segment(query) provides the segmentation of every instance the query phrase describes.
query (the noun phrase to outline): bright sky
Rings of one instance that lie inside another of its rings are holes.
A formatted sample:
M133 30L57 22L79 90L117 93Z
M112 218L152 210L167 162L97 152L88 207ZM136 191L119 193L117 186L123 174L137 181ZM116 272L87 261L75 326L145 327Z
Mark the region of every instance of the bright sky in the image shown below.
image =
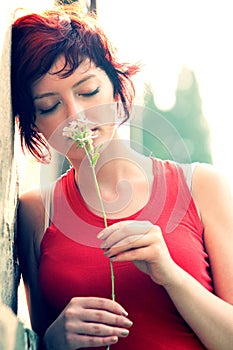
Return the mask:
M156 103L162 110L171 107L174 101L174 96L178 75L184 65L194 71L198 82L203 105L203 112L210 125L212 136L212 148L215 165L222 169L233 185L233 169L231 162L233 148L232 125L233 114L232 110L233 92L233 35L232 0L145 0L138 2L131 0L119 0L115 1L105 0L98 0L99 16L100 20L115 42L122 57L134 61L139 59L146 63L147 71L147 76L153 85L156 95Z

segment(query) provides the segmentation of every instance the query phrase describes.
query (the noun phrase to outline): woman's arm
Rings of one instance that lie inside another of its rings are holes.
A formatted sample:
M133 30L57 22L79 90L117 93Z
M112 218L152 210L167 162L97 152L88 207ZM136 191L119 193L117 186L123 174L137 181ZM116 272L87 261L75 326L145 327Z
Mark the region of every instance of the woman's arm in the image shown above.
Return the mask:
M122 222L115 224L103 231L99 236L103 241L103 246L106 256L112 257L113 261L131 261L141 270L150 275L154 282L164 286L181 315L195 332L207 349L212 350L228 350L233 349L233 248L233 200L229 188L221 175L210 166L199 165L195 171L193 179L193 192L204 226L204 237L207 251L209 255L216 295L211 293L172 260L159 227L151 225L145 222Z
M233 251L233 203L232 192L223 174L216 171L212 166L206 165L199 165L194 173L193 180L193 194L197 205L199 209L204 227L204 239L207 251L209 256L212 274L213 274L215 293L221 298L232 304L233 304L233 261L232 257Z
M43 235L44 223L44 206L41 197L40 190L28 192L22 195L19 202L18 217L18 245L20 265L22 272L26 293L32 327L34 331L40 335L44 333L49 324L48 316L44 306L38 283L38 267L40 243Z
M204 238L207 252L209 256L216 297L203 288L192 278L181 270L176 274L180 276L179 286L174 285L167 288L168 292L175 303L177 308L199 337L208 349L233 349L233 258L233 201L231 191L223 175L215 171L212 166L199 165L196 170L193 179L193 194L200 213L204 228Z

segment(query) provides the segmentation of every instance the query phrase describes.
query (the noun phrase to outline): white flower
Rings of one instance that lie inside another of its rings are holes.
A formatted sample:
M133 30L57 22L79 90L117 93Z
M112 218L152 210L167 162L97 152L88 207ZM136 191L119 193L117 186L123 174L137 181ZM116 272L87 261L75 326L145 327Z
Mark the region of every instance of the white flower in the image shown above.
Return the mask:
M97 124L92 122L87 121L84 119L81 120L74 120L69 123L69 126L64 127L63 130L63 136L64 136L74 141L78 144L78 147L83 147L85 143L88 144L88 143L92 144L93 140L96 136L92 130L88 128L87 123L90 124Z
M88 129L88 124L96 125L96 123L86 120L88 119L82 118L84 119L79 119L69 122L69 126L64 127L63 130L63 136L64 136L74 141L77 145L77 147L84 148L86 152L87 156L88 156L92 166L95 166L97 161L99 157L99 152L102 145L100 145L95 148L94 149L93 143L93 139L97 137L98 136L93 134L95 133L89 128Z

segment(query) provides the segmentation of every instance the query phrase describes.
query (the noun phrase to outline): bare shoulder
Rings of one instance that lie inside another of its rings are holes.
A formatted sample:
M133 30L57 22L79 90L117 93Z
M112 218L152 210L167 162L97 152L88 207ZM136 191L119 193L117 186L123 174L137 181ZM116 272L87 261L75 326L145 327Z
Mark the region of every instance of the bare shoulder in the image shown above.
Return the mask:
M42 199L40 189L23 193L20 197L19 201L18 214L18 234L20 245L20 247L24 250L34 245L34 248L38 248L43 233L44 223L44 207Z
M198 164L195 169L193 176L192 186L193 194L198 205L200 211L207 206L207 208L216 207L216 204L222 202L222 200L228 200L228 204L233 203L232 191L224 173L212 165L208 164Z
M225 223L229 220L232 220L232 214L233 200L232 191L230 186L226 178L225 174L218 169L211 165L207 164L201 164L197 165L193 175L193 183L192 185L193 195L202 219L204 225L211 225L219 223L219 225Z
M223 173L217 168L214 165L205 163L197 163L197 164L194 171L193 178L194 184L197 183L195 184L201 185L206 184L206 180L209 184L210 185L217 181L218 182L222 182L224 185L225 181L225 177Z
M42 211L43 207L43 203L40 189L36 189L24 193L20 196L19 201L19 213L22 215L27 215L27 213L34 214L32 215L37 215Z
M42 199L40 190L38 189L39 190L35 190L28 192L27 192L21 195L19 201L19 207L18 212L19 218L20 228L24 229L25 227L33 229L33 230L37 228L37 226L41 226L44 216L44 207Z

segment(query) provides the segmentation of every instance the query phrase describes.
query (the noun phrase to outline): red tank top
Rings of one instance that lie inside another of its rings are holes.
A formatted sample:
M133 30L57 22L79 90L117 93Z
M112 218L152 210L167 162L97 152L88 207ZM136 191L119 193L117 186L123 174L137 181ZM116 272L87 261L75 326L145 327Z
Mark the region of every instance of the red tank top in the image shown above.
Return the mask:
M54 211L52 223L46 231L42 240L39 270L39 281L41 290L47 304L49 314L54 320L73 297L93 296L111 298L111 288L109 260L103 256L103 252L99 247L101 242L95 237L104 226L102 218L95 215L87 208L76 186L74 178L74 170L71 169L57 181L54 192ZM187 185L181 168L175 163L153 159L154 169L154 181L151 196L148 203L143 209L124 220L148 220L160 226L172 257L181 267L197 279L204 287L213 292L212 282L208 257L204 247L203 236L203 229L199 216ZM197 337L177 311L164 288L154 283L148 276L141 272L130 262L114 263L116 300L126 309L133 323L128 336L110 347L115 350L181 350L204 349ZM108 220L109 225L120 220Z

